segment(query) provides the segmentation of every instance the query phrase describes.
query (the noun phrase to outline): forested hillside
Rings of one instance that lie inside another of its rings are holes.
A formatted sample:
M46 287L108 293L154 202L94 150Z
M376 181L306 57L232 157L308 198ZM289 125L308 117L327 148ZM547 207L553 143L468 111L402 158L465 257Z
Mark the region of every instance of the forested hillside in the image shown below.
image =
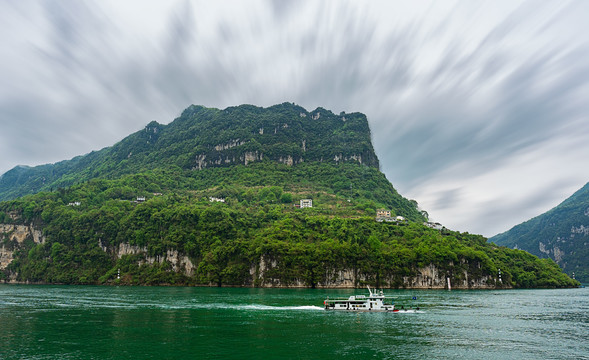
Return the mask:
M95 178L112 178L153 169L175 166L184 169L200 169L214 167L227 167L238 164L248 164L265 159L291 165L309 161L335 164L352 162L378 169L379 163L372 146L369 126L365 115L358 113L336 115L322 107L308 113L304 108L288 103L265 108L243 105L222 110L192 105L182 112L181 116L166 126L152 121L144 129L133 134L111 147L69 160L35 167L19 166L0 176L0 200L10 199L44 190L53 190Z
M429 228L416 202L402 197L379 170L366 117L357 113L336 115L322 108L311 112L290 103L264 109L246 105L222 110L191 106L169 125L152 124L109 148L57 164L31 168L16 168L1 177L3 197L10 200L0 203L0 278L12 282L86 284L169 284L173 285L350 287L361 286L445 288L448 277L457 288L563 287L576 285L551 259L541 260L525 252L489 244L482 236ZM379 223L375 218L377 209L391 210L391 217ZM302 208L300 200L312 200L311 208Z
M445 287L445 277L450 277L455 287L561 287L575 284L550 260L541 260L525 252L491 245L481 236L431 229L418 222L376 222L373 215L377 202L364 198L354 201L319 186L248 186L222 185L191 191L189 184L198 184L200 180L185 176L178 172L152 172L126 176L118 180L95 180L69 188L2 203L0 209L0 221L4 223L32 224L43 229L44 239L37 244L30 237L20 244L6 236L3 245L15 250L15 259L4 271L3 278L30 282L80 284L152 284L266 286L362 286L366 284L389 287ZM309 197L315 202L313 208L302 209L292 206L298 199ZM424 268L432 268L440 275L424 276ZM502 282L497 281L499 268L502 272ZM211 197L225 201L211 201Z
M570 276L574 272L577 279L583 282L589 282L589 182L558 206L543 214L514 227L507 232L494 236L490 240L500 245L522 249L540 257L554 259Z

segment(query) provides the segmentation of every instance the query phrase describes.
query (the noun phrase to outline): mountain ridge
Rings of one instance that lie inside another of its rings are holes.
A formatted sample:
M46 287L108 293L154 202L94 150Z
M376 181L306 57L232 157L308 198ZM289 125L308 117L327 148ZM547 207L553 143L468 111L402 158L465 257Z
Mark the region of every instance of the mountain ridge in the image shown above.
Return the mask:
M293 165L305 161L345 162L354 161L379 169L379 162L372 146L369 126L365 115L358 113L336 115L320 107L311 112L289 102L265 108L248 105L229 107L223 110L191 105L177 118L166 126L153 121L143 128L111 146L63 161L31 167L17 166L0 176L0 200L7 200L44 190L50 190L88 180L98 176L118 176L160 166L173 164L185 169L222 166L238 163L247 163L265 158ZM298 136L298 143L292 140ZM105 161L108 156L112 161Z
M587 261L589 255L589 182L558 205L544 213L515 226L506 232L493 236L488 240L504 246L522 249L542 258L550 258L557 262L568 275L575 273L576 278L584 282L589 282L589 265Z
M570 287L576 284L551 260L488 243L484 237L431 226L416 201L403 198L379 170L379 162L372 145L370 129L365 115L358 113L336 115L322 107L308 113L294 104L284 103L265 109L246 104L221 110L192 105L167 126L153 121L113 146L51 166L17 170L2 179L3 195L13 200L0 202L0 279L9 282L84 284L102 284L306 287L356 287L368 284L379 287L444 288L450 281L455 288Z

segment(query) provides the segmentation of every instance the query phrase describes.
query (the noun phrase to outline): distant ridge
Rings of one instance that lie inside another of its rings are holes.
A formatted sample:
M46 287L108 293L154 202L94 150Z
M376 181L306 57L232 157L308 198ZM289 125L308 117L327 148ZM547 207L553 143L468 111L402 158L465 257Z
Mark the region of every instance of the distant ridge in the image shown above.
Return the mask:
M542 258L550 258L556 261L569 276L574 272L577 279L583 282L589 282L589 183L588 183L560 204L547 212L514 227L508 231L497 235L488 240L498 244L527 251Z

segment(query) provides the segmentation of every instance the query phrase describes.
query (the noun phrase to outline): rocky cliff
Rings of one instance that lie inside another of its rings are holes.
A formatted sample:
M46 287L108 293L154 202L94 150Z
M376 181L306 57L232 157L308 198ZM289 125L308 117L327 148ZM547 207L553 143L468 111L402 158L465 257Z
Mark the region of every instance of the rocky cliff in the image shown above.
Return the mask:
M28 225L0 224L0 237L1 241L0 250L0 272L4 271L11 264L15 257L15 252L30 247L30 244L41 244L45 242L45 239L41 231L37 229L32 225ZM12 273L6 280L14 283L17 274Z
M320 108L309 111L288 102L266 108L244 105L221 110L192 105L167 126L153 122L111 147L59 163L32 168L21 167L0 176L0 199L14 199L0 202L0 224L6 224L2 229L2 280L60 284L94 284L347 287L358 286L445 288L448 276L454 288L495 287L493 276L502 269L506 285L517 287L566 287L576 285L553 262L490 244L481 236L428 227L416 201L403 198L380 171L366 116L359 113L336 113ZM408 220L399 223L379 222L374 218L379 208ZM575 225L575 235L585 230Z
M448 289L448 277L450 277L451 287L455 289L489 289L497 287L496 279L485 276L472 276L466 270L456 275L450 275L431 264L426 267L417 269L415 276L386 277L378 280L378 286L385 288ZM99 241L99 246L110 258L119 259L131 256L138 266L168 263L172 271L180 273L188 277L194 276L196 268L190 257L176 250L169 249L162 255L151 256L147 247L123 243L113 246L108 246ZM41 230L29 225L0 224L0 236L3 240L0 249L0 271L6 274L5 282L18 283L17 274L10 271L9 265L14 259L15 252L28 250L32 244L43 244L45 240ZM295 278L285 281L273 275L274 270L282 266L275 260L260 257L259 262L252 264L249 271L250 278L246 280L241 286L306 288L310 285L304 280ZM320 288L351 288L360 287L368 283L374 283L374 274L363 273L356 269L326 269L322 277L327 280L313 285ZM210 282L210 286L217 285Z
M450 279L450 289L480 289L511 288L511 286L500 283L497 278L493 278L489 276L473 275L464 270L458 274L451 274L439 269L435 265L431 264L422 268L418 268L413 276L391 276L381 278L375 282L374 274L364 273L356 269L326 269L322 277L327 280L313 285L318 288L356 288L361 287L365 284L377 284L376 287L389 288L432 289L448 289L448 279ZM269 260L262 257L258 263L251 266L250 273L254 285L258 287L283 287L306 288L310 286L302 279L293 279L286 283L272 276L273 270L281 265L274 260Z

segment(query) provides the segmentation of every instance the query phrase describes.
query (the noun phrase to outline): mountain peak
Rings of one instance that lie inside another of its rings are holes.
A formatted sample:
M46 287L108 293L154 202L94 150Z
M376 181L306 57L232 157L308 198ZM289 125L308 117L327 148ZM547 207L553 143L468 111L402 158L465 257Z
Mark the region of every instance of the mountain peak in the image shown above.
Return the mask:
M369 125L365 114L357 113L336 115L329 110L319 107L310 112L296 104L287 102L266 108L247 104L229 107L222 110L192 104L184 110L179 117L167 125L152 121L142 130L130 135L113 146L65 161L54 164L19 169L0 179L0 201L44 190L67 186L97 177L114 177L162 167L176 166L183 169L194 170L216 167L228 167L241 164L246 165L261 161L273 161L291 166L305 162L316 162L336 164L355 163L378 169L379 162L372 145Z

